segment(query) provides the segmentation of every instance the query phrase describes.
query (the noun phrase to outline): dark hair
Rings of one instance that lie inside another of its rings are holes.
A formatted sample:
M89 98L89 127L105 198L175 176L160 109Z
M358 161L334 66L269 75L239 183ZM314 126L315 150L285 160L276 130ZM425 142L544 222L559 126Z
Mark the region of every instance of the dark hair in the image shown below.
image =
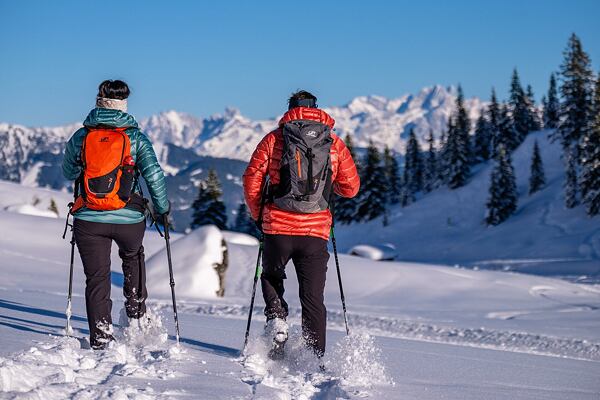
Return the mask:
M299 90L292 94L288 100L288 110L296 107L304 107L317 108L317 99L314 95L307 91L303 90Z
M105 80L99 85L98 92L98 97L113 99L123 100L128 98L130 94L130 90L128 86L124 81L118 80Z

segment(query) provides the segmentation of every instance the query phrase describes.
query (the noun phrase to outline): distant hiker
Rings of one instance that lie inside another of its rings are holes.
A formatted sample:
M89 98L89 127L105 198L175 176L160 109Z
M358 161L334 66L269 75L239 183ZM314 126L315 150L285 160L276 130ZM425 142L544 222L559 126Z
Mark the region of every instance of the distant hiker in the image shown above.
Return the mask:
M89 114L80 129L76 131L67 143L62 167L64 176L68 179L76 181L76 190L79 194L71 211L74 217L74 236L82 261L86 278L85 298L90 334L90 344L93 349L103 349L113 339L111 314L112 302L110 298L111 284L110 258L112 241L118 245L124 275L123 288L127 318L139 319L146 314L145 301L147 297L144 251L142 243L146 227L145 220L146 205L143 199L138 178L140 174L146 182L156 213L163 216L169 212L169 206L164 175L149 139L140 131L134 117L127 113L127 101L130 91L126 83L119 80L106 80L100 84L95 107Z
M293 261L298 279L300 300L302 307L302 328L305 342L319 358L324 354L326 342L326 311L324 303L324 291L329 254L327 248L331 224L331 214L328 207L332 189L337 194L344 197L353 197L358 193L360 183L355 164L343 141L332 132L335 121L324 111L316 107L316 97L307 91L298 91L289 98L287 111L279 122L279 127L265 136L255 150L243 176L243 183L246 202L253 218L259 222L264 233L263 269L261 283L265 304L266 332L273 335L275 351L282 352L287 336L288 327L285 321L288 315L288 306L283 297L284 291L285 267L289 260ZM268 177L269 184L261 213L263 186Z

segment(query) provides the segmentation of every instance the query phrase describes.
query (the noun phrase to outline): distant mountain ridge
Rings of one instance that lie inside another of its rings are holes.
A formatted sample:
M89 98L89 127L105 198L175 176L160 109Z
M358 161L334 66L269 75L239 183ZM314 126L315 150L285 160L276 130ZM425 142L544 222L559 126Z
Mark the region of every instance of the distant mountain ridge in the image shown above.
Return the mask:
M203 118L171 110L139 120L140 127L151 139L159 160L168 176L169 190L176 204L189 215L187 208L196 194L195 189L189 183L204 178L209 167L214 167L224 183L226 202L229 210L235 210L235 202L242 200L240 177L245 163L258 143L266 133L276 128L280 116L264 120L253 120L244 116L236 108L228 108L222 113ZM380 96L363 96L355 98L345 105L323 109L336 120L335 132L340 136L351 135L357 147L366 147L370 139L380 147L386 145L399 154L403 154L409 130L413 128L424 146L427 133L430 129L438 136L445 128L448 118L454 109L457 92L455 88L437 85L423 89L418 93L391 99ZM64 179L60 168L64 143L81 124L77 123L56 127L37 127L33 128L0 122L0 179L29 185L62 189L68 188L72 184ZM467 98L465 102L471 118L475 120L485 103L477 98Z

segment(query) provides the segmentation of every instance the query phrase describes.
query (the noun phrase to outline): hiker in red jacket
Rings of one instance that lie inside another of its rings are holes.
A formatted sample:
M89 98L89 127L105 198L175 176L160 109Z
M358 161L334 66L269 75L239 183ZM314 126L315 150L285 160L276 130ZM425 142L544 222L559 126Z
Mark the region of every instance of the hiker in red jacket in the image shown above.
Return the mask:
M261 226L264 236L263 270L261 280L267 321L266 332L273 335L275 355L283 355L283 346L287 338L287 324L288 306L283 297L284 291L285 267L289 260L293 261L298 279L302 314L303 338L319 358L324 354L326 339L326 310L324 304L324 289L329 255L327 247L332 219L328 206L332 190L336 195L353 198L358 192L360 183L355 164L349 151L342 140L332 132L335 121L324 111L317 107L315 96L305 91L299 91L290 97L288 110L280 120L278 128L266 135L257 146L243 176L245 199L252 216ZM268 189L263 191L263 187L268 180Z

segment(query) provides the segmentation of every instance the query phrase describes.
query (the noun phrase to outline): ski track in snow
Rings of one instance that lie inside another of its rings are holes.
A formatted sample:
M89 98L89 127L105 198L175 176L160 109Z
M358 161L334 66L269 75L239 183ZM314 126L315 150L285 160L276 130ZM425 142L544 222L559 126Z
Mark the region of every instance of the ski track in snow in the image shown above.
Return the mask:
M408 339L467 346L498 350L595 361L600 361L600 343L590 341L582 339L566 338L523 332L494 330L486 328L463 328L418 322L387 316L379 316L356 313L349 313L348 322L353 331L364 332L375 335L395 338ZM238 318L247 318L248 306L229 304L198 304L182 303L179 307L181 312ZM344 330L343 312L336 310L328 310L328 329ZM298 325L301 317L301 308L289 307L289 319ZM523 314L515 310L512 315L504 315L500 313L494 317L513 317ZM156 303L157 308L167 309L171 306L167 303ZM255 309L254 315L258 316L262 315L261 310ZM571 305L565 312L572 311L576 305Z

